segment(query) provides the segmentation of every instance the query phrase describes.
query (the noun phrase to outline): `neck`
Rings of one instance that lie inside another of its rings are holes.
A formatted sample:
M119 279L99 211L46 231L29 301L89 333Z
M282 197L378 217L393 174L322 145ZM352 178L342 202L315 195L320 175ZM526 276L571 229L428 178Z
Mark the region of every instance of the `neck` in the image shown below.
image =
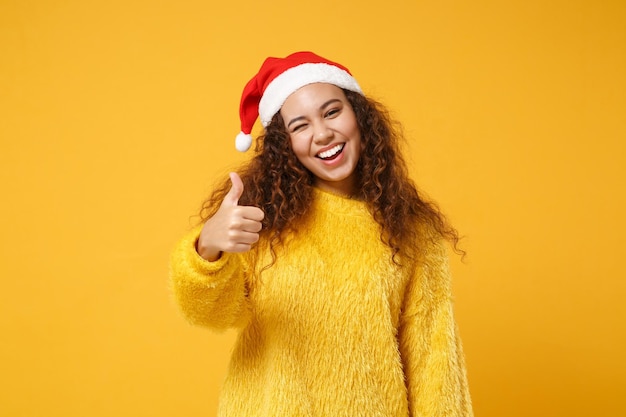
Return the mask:
M334 183L330 184L326 182L318 181L314 185L321 190L325 191L329 193L352 199L356 197L355 187L339 187Z
M353 173L347 177L337 181L327 180L316 178L314 184L319 188L326 191L337 194L345 196L350 197L354 196L357 192L356 187L356 182L354 173Z

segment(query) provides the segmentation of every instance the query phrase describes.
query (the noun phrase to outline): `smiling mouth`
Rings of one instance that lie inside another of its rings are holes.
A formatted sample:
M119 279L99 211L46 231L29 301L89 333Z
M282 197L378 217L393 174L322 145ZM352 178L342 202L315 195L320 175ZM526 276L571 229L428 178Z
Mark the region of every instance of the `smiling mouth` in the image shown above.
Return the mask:
M343 143L335 146L325 151L321 152L316 155L316 157L321 159L324 160L331 160L337 157L342 151L344 149L345 143Z

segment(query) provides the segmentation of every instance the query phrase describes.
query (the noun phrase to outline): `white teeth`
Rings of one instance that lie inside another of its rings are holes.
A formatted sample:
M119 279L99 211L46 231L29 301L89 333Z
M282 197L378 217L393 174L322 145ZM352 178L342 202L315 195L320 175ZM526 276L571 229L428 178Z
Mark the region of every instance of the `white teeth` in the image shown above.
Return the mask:
M326 151L322 152L320 152L317 156L323 159L326 159L331 157L335 155L340 152L343 148L345 144L340 144Z

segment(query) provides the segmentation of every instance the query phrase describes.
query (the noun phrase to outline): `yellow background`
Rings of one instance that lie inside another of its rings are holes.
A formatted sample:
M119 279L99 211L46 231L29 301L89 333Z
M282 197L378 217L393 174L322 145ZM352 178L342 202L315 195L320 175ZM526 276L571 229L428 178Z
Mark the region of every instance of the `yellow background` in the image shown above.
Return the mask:
M405 126L410 141L408 151L415 179L439 203L466 238L467 263L454 259L456 310L464 341L476 414L480 417L626 415L625 266L626 1L391 1L387 2L209 1L0 1L0 257L0 416L214 416L217 396L235 333L216 334L186 324L169 296L167 278L168 255L216 178L246 157L234 151L234 135L239 131L238 106L241 90L266 56L282 56L296 50L313 50L348 66L368 93L386 103Z

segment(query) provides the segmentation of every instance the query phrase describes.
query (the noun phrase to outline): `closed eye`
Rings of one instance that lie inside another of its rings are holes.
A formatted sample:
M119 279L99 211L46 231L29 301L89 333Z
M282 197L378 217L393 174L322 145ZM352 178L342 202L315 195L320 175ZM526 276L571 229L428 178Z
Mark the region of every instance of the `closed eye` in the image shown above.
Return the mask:
M294 132L296 132L302 129L308 125L306 124L299 124L295 126L294 126L291 131Z

